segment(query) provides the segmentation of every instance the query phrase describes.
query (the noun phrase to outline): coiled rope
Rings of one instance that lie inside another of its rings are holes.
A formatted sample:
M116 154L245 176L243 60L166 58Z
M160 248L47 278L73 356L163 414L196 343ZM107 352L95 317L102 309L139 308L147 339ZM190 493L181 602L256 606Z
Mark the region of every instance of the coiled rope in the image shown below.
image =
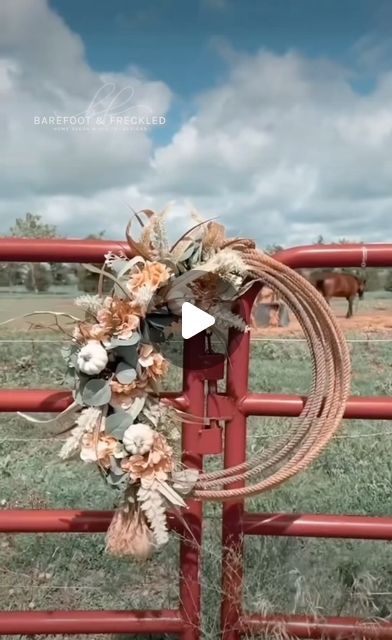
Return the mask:
M200 475L193 494L198 500L221 501L252 496L274 488L307 468L321 453L339 428L350 391L351 375L351 366L349 350L344 336L328 304L314 286L298 273L266 254L242 245L239 249L242 258L248 266L250 276L260 281L276 291L295 315L301 326L308 344L312 361L312 382L310 391L300 416L294 420L288 431L271 445L243 463L236 466ZM228 485L242 481L246 485L239 488L224 488Z

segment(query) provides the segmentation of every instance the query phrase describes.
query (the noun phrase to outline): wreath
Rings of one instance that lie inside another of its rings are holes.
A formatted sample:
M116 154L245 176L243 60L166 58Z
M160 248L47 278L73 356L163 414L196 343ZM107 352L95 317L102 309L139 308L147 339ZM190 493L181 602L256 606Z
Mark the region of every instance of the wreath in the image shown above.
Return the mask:
M72 337L63 352L73 391L73 404L54 419L69 431L59 455L64 460L77 456L84 462L96 465L106 482L120 493L119 504L106 534L106 549L110 554L145 559L168 541L167 515L169 510L186 508L186 497L215 500L251 495L273 487L305 468L319 453L339 426L349 389L349 360L347 347L328 307L311 285L295 272L256 250L252 240L226 237L225 228L214 221L200 221L170 247L165 228L165 214L144 210L134 215L126 231L131 257L122 252L106 254L104 266L84 265L99 276L97 295L80 295L74 302L84 314L83 318L72 317ZM161 347L179 334L181 307L185 299L214 316L217 322L211 329L223 340L221 330L232 328L243 333L250 329L241 315L233 312L233 304L259 279L279 292L300 320L311 348L314 367L314 383L299 422L267 450L259 452L250 460L233 468L199 474L198 470L182 467L180 446L182 421L205 421L204 416L192 416L172 406L161 395L162 382L167 378L169 366ZM136 219L142 228L139 240L133 238L132 225ZM245 485L237 490L224 487L240 479ZM111 291L104 293L104 280L110 281ZM250 482L257 475L266 476L254 483ZM20 413L36 423L36 418Z

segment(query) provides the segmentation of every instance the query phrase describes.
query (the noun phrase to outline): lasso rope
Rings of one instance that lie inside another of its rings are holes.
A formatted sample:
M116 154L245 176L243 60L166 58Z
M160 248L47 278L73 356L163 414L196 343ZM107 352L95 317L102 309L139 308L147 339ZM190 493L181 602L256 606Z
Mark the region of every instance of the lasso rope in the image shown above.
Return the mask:
M293 421L291 428L271 445L242 464L218 471L201 474L195 488L194 497L204 500L221 501L237 498L246 498L273 488L307 468L320 454L340 426L350 390L351 370L349 350L344 336L329 306L313 285L295 271L269 256L254 249L241 247L241 257L246 262L251 276L260 280L278 293L295 315L303 330L310 350L313 372L311 389L304 407L299 417ZM235 482L248 483L240 488L224 488Z

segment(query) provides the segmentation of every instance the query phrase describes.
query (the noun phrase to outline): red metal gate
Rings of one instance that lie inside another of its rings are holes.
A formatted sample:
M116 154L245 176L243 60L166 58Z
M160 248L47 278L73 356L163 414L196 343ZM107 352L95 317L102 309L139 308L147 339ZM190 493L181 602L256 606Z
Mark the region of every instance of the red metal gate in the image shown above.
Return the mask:
M222 524L222 588L223 598L221 616L222 640L236 640L245 635L272 632L276 625L284 623L287 634L302 638L338 638L359 637L392 639L392 622L383 622L375 624L352 618L315 618L308 616L267 616L248 614L242 610L243 558L243 540L245 535L351 538L375 540L392 540L392 518L299 514L258 514L245 512L243 502L232 502L224 506ZM202 469L204 455L220 452L223 438L224 465L228 467L242 463L246 456L247 416L297 416L300 412L304 401L302 397L272 394L254 394L248 392L248 372L250 348L250 335L233 332L230 337L231 366L228 370L226 392L217 393L217 381L223 377L224 369L222 360L210 354L202 334L184 343L183 391L180 395L168 394L177 405L197 415L219 416L220 420L204 429L194 424L184 424L183 437L184 463ZM173 518L170 526L181 533L180 582L180 607L176 610L142 611L72 611L0 612L0 634L95 634L110 633L175 634L186 640L197 640L202 636L200 606L200 579L203 512L200 502L189 501L190 508L185 516L187 528ZM121 242L3 239L0 243L1 261L100 262L108 251L127 250L128 246ZM61 532L105 532L111 518L111 512L101 511L53 510L7 510L0 512L0 532L16 533ZM331 245L300 247L280 252L277 259L294 268L341 267L359 267L365 261L371 267L392 266L392 244L373 245ZM7 389L0 391L0 412L24 411L51 412L64 409L71 400L70 392ZM392 397L354 397L347 403L345 418L380 419L392 420ZM243 301L244 316L248 318L256 291L250 291ZM198 365L195 369L195 354L198 354Z

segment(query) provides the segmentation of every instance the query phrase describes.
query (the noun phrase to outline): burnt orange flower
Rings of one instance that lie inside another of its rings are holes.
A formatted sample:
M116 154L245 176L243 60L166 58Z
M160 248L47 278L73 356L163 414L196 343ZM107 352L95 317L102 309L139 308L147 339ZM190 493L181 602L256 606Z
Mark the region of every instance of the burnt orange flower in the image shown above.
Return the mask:
M157 289L168 281L171 275L170 271L164 264L157 262L146 261L142 268L138 268L131 276L128 283L128 287L131 291L139 288L145 285L147 285L155 289Z
M107 297L104 302L104 307L98 312L97 317L99 324L106 333L110 335L116 335L121 338L128 339L139 326L140 318L131 302Z
M167 480L168 474L174 470L173 452L172 448L168 445L166 440L163 435L155 432L153 445L149 452L143 455L138 454L123 460L121 464L124 470L128 471L133 481L139 480L150 482L156 479L163 481Z
M80 343L85 343L90 340L94 340L103 341L108 338L108 332L104 327L99 324L94 324L86 322L80 322L75 328L73 333L73 337Z

